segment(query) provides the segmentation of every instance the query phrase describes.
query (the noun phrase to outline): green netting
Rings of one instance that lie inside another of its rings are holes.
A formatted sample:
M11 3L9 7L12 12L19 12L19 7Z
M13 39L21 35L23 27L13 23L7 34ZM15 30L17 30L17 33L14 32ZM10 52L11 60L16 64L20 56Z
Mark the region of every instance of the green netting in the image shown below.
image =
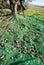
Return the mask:
M32 15L34 16L28 16L24 17L23 15L18 15L17 13L16 17L14 16L9 20L8 21L9 18L3 21L0 25L1 28L0 33L0 65L44 65L44 60L41 60L41 57L36 57L36 55L35 57L36 53L41 55L43 59L44 57L44 20L42 19L37 18L39 17ZM33 48L30 53L26 52L28 53L23 52L26 50L28 51L29 50L30 52L31 47L35 47L33 51ZM2 59L1 56L4 56Z

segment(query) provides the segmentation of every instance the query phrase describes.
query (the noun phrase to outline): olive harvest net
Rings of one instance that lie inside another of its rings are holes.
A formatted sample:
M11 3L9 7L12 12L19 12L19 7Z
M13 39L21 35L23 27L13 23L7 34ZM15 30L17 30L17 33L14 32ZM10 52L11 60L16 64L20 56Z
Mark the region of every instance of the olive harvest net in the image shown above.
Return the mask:
M16 14L16 18L15 15L10 17L10 16L5 17L5 20L4 17L1 23L0 21L0 65L44 65L44 19L41 19L34 15L30 16L25 16L25 17L22 15Z

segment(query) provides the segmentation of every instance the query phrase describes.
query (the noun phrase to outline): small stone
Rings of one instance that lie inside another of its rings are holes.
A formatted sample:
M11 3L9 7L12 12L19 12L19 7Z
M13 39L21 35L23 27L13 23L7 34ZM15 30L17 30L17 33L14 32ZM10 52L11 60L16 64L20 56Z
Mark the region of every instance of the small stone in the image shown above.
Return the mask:
M21 48L22 48L21 43L21 42L18 38L16 41L16 47Z
M3 59L4 57L5 56L0 56L0 59Z
M40 54L37 54L34 56L39 57L40 57Z
M27 54L29 52L26 50L24 50L23 53Z
M28 35L24 35L23 39L27 42L30 42L29 37Z
M31 48L32 53L33 52L35 52L35 49L33 45Z
M16 48L11 49L14 51L16 51Z
M12 59L14 58L13 56Z
M3 40L1 44L3 46L5 42Z
M42 60L44 60L43 56L42 55L38 53L39 54L34 55L37 57L41 59Z
M4 41L7 42L9 40L7 39Z
M16 41L17 44L20 44L21 42L18 38Z
M32 52L31 51L31 47L29 50L28 48L28 53Z

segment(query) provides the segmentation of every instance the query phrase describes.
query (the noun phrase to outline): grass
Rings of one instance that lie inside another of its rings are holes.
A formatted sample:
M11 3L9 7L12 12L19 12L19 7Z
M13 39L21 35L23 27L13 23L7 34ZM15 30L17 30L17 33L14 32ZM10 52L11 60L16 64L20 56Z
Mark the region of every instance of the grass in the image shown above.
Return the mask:
M35 15L39 17L44 19L44 8L31 6L25 11L25 15Z
M40 7L31 6L27 5L27 7L25 11L24 10L25 16L30 15L28 16L34 15L38 16L40 18L44 19L44 8ZM11 10L9 9L2 9L2 11L9 13L11 13ZM22 15L22 12L21 13Z

